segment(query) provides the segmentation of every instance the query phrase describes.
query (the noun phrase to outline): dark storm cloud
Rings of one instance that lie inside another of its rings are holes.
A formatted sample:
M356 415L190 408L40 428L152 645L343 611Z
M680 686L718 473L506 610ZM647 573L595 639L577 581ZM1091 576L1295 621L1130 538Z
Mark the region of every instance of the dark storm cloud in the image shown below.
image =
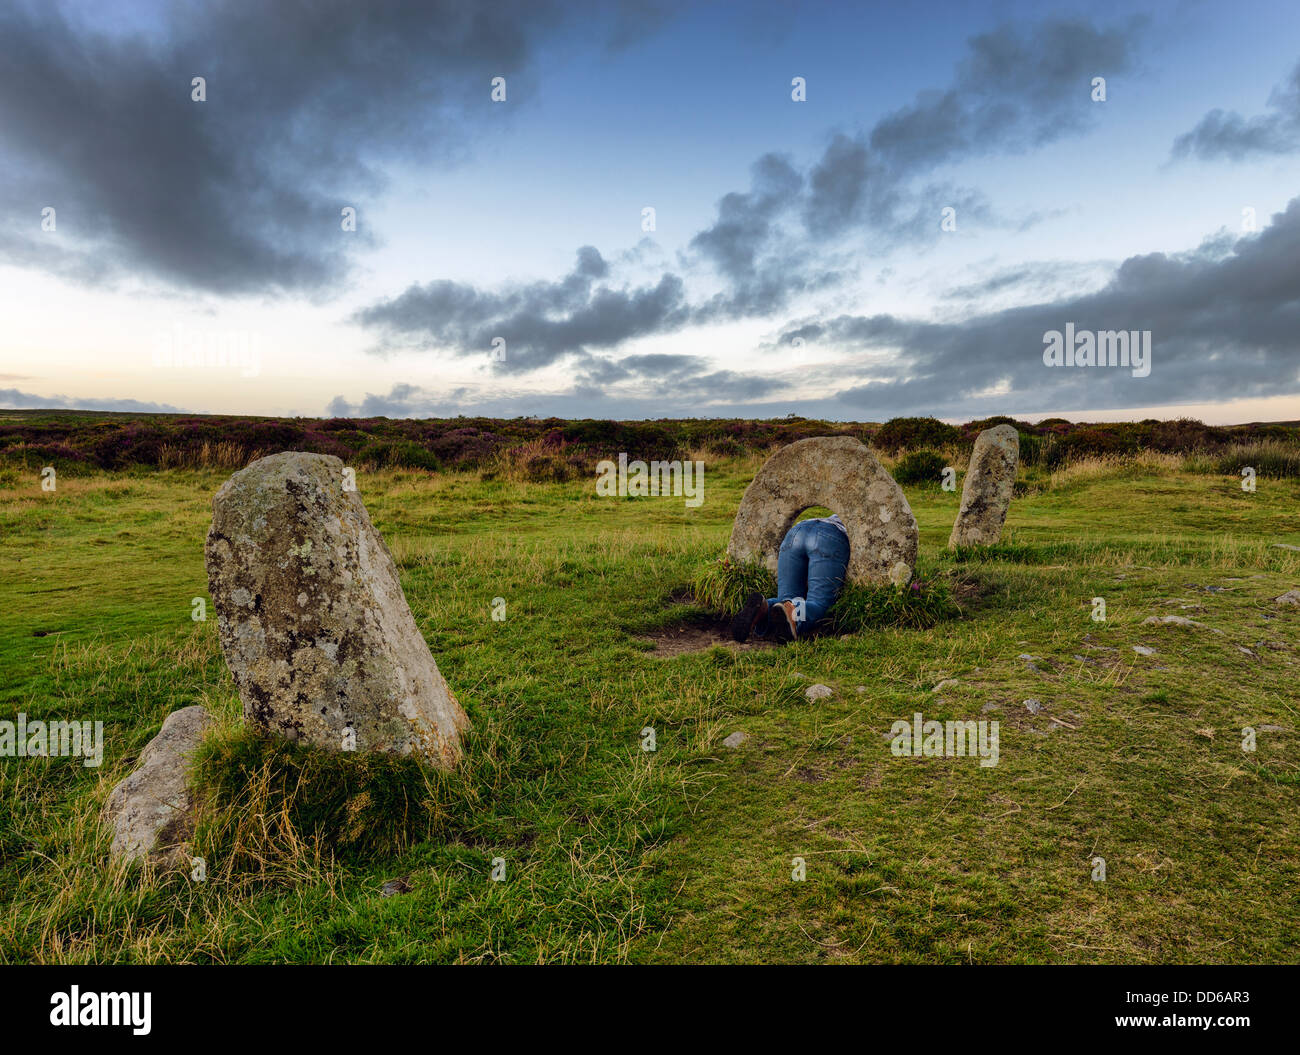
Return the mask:
M768 153L752 165L751 192L733 192L724 196L717 205L717 219L711 227L696 234L689 245L713 265L719 273L737 282L749 281L755 276L759 254L770 247L775 234L774 222L780 213L790 208L803 185L803 178L786 157Z
M593 247L581 247L575 269L557 282L535 282L493 293L446 280L414 285L395 298L358 311L353 320L379 333L381 351L427 346L450 347L465 353L492 354L495 338L505 340L505 359L496 365L503 372L527 371L545 366L566 354L613 347L639 336L669 332L684 324L689 317L681 278L665 273L655 285L632 289L614 289L596 282L608 276L608 265Z
M888 315L839 317L788 328L777 343L788 344L795 338L871 353L856 369L871 380L840 390L837 398L860 414L977 412L1011 404L1028 407L1127 407L1281 395L1300 391L1300 201L1297 197L1260 232L1231 243L1216 237L1188 254L1153 253L1125 259L1106 286L1094 293L974 316L958 323L921 322ZM1071 322L1078 331L1151 330L1153 347L1150 377L1136 377L1123 367L1056 368L1043 365L1044 333L1064 329ZM1001 382L1006 394L980 395Z
M1238 113L1216 109L1206 114L1191 131L1178 137L1173 144L1172 155L1179 158L1194 156L1202 160L1225 159L1236 161L1252 156L1289 154L1300 150L1300 62L1285 83L1272 92L1268 101L1269 112L1249 118L1244 117Z
M673 381L702 374L708 370L708 361L699 356L680 354L647 354L628 356L615 360L604 357L590 357L583 362L579 378L580 382L588 387L640 378L662 381Z
M914 103L882 118L870 131L854 136L834 134L820 159L802 175L787 156L770 152L753 163L749 191L728 193L718 201L715 221L692 238L682 264L704 263L724 281L724 288L702 303L687 304L681 277L666 271L656 286L620 291L594 284L607 276L578 269L564 279L493 293L445 280L414 286L394 299L359 311L353 320L380 333L379 352L401 347L449 348L463 354L489 355L494 336L506 339L509 357L497 369L510 373L543 367L568 354L580 357L594 349L614 349L627 340L671 332L686 325L768 316L784 309L792 297L833 287L854 272L838 264L830 239L856 229L876 234L877 248L885 249L902 239L923 240L938 237L941 207L954 206L961 221L996 222L983 195L946 184L912 185L923 171L961 156L1006 149L1023 150L1085 126L1091 117L1090 78L1129 71L1142 22L1136 19L1123 29L1098 30L1085 21L1053 20L1023 35L1010 26L973 37L950 89L920 95ZM582 375L587 386L624 379L607 359ZM601 257L588 246L579 252Z
M804 222L811 235L826 238L861 226L898 237L908 216L908 183L916 175L946 163L985 154L1022 152L1088 128L1095 115L1090 83L1096 76L1109 77L1132 71L1146 22L1135 18L1122 28L1098 29L1085 20L1053 18L1024 33L1009 25L970 38L968 54L947 90L921 92L913 102L883 117L868 132L835 136L809 176L810 193L803 209Z
M1083 285L1095 285L1098 276L1108 277L1114 269L1114 262L1049 261L1031 261L1002 269L986 275L973 282L952 287L942 294L943 299L953 301L976 301L989 299L1005 293L1015 293L1019 299L1026 299L1030 296L1049 296L1067 286L1076 291Z
M132 399L108 399L67 397L62 395L42 396L12 389L0 389L0 407L20 409L73 409L141 413L183 413L181 409L170 405L139 401Z
M710 370L710 360L701 356L677 354L647 354L627 356L617 360L601 357L590 357L579 372L574 392L597 396L603 394L609 385L621 382L636 382L638 386L672 394L686 406L699 406L734 400L744 401L785 389L789 383L781 377L765 374L745 374L728 370Z
M919 244L938 238L941 209L952 206L961 221L1025 228L1037 217L1008 221L995 217L981 193L949 184L916 185L919 177L938 166L974 156L1024 151L1087 128L1095 117L1090 85L1094 76L1112 77L1131 71L1146 22L1135 18L1122 28L1099 29L1082 20L1047 20L1025 34L1009 24L973 38L949 88L920 93L912 103L884 116L867 131L833 134L819 159L803 175L783 156L768 154L755 163L750 193L729 193L719 201L716 222L693 238L690 246L726 280L729 288L699 310L700 322L780 311L792 296L832 285L847 274L824 260L826 244L837 237L866 235L872 249L883 253L904 242ZM781 223L793 213L793 224Z
M66 8L44 2L0 4L0 194L5 202L0 260L49 268L82 281L101 281L117 273L142 273L176 286L226 293L318 290L345 274L349 249L367 242L365 206L384 185L383 163L396 159L445 160L464 148L467 125L501 122L504 112L490 109L490 78L507 76L512 99L524 99L534 45L579 12L558 2L509 0L477 5L448 0L408 4L390 0L368 1L363 19L351 0L322 0L310 4L219 2L200 5L158 5L133 10L137 30L109 35L88 27ZM637 8L620 13L614 32L626 38L641 24ZM358 208L358 231L340 230L340 209L348 205ZM41 208L57 208L57 234L39 231ZM191 102L191 78L206 77L207 102ZM659 5L648 5L644 17L659 19Z
M610 391L602 385L580 380L568 391L547 394L500 392L495 386L487 391L463 386L448 393L435 393L408 383L395 384L388 393L368 393L356 404L340 394L331 401L325 413L334 417L445 417L463 414L469 416L553 416L571 418L613 417L728 416L746 412L745 405L756 399L786 390L788 382L780 377L743 374L726 370L670 378L637 385L627 391ZM790 409L782 406L781 415Z

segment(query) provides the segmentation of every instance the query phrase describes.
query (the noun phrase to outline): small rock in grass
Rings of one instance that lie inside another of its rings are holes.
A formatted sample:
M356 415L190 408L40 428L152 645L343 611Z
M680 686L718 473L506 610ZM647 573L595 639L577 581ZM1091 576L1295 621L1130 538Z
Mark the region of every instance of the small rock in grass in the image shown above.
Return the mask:
M1150 656L1156 654L1156 650L1144 645L1136 645L1131 647L1133 647L1133 651L1142 656Z
M864 694L867 690L865 686L860 685L856 687L856 692L859 694Z
M805 695L809 700L813 700L830 697L833 691L830 687L823 684L815 684L805 689Z
M959 684L959 680L955 677L950 679L945 679L936 684L931 691L935 693L941 692L945 689Z
M1269 724L1258 727L1258 732L1282 732L1286 731L1285 727Z
M748 738L746 733L739 731L735 731L724 739L723 744L725 747L733 749L737 748Z
M407 876L402 878L386 881L381 888L381 896L386 897L390 897L395 896L409 892L412 888L407 880Z
M1202 628L1209 629L1213 632L1221 634L1223 632L1208 627L1204 624L1188 617L1171 615L1169 616L1151 616L1143 621L1143 625L1168 626L1175 626L1191 628Z
M1288 544L1282 544L1273 544L1273 548L1281 548L1285 550L1300 552L1300 546Z
M989 702L984 705L981 709L981 713L988 713L1001 710L1000 704Z
M1039 700L1032 698L1024 700L1024 707L1031 713L1036 714L1043 710L1043 706Z
M1286 606L1300 606L1300 590L1293 589L1286 592L1275 599L1276 604Z
M1026 670L1033 673L1046 673L1043 669L1039 667L1035 661L1038 657L1025 653L1023 653L1017 656L1017 659L1024 662Z

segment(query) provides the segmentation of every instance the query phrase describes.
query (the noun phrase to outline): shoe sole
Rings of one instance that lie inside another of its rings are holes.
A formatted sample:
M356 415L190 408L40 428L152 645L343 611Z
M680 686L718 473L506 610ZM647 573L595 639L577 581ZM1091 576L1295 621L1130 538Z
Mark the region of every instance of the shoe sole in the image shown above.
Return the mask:
M738 643L744 643L752 633L753 627L759 617L759 609L763 600L760 594L754 593L742 609L732 620L730 629L734 640Z

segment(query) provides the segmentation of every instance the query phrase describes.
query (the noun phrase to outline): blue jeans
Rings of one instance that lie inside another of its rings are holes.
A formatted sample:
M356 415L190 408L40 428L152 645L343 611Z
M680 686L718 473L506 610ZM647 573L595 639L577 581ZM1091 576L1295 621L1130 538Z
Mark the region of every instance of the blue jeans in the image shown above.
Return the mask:
M786 535L778 552L778 597L767 599L770 606L789 599L795 601L795 613L799 629L812 626L823 618L837 597L844 583L850 554L850 546L845 532L830 523L809 520L798 523Z

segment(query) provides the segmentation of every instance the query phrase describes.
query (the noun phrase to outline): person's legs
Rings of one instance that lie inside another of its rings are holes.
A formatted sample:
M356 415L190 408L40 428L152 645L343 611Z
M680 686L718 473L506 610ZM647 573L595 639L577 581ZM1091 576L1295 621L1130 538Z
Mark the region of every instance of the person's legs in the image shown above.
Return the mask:
M766 636L772 630L772 618L785 618L778 607L787 601L795 600L799 604L789 613L796 620L807 590L808 574L808 552L807 541L813 524L799 523L788 531L782 542L778 552L778 596L766 599L766 610L752 625L753 632L760 637ZM781 637L794 637L794 626L787 620L786 625L791 631Z
M810 543L816 525L809 522L801 522L793 527L785 536L778 554L778 600L783 601L805 597L808 587Z
M844 584L850 553L849 542L844 532L831 524L817 523L811 537L807 568L807 592L805 597L803 625L811 626L821 620L833 604Z

